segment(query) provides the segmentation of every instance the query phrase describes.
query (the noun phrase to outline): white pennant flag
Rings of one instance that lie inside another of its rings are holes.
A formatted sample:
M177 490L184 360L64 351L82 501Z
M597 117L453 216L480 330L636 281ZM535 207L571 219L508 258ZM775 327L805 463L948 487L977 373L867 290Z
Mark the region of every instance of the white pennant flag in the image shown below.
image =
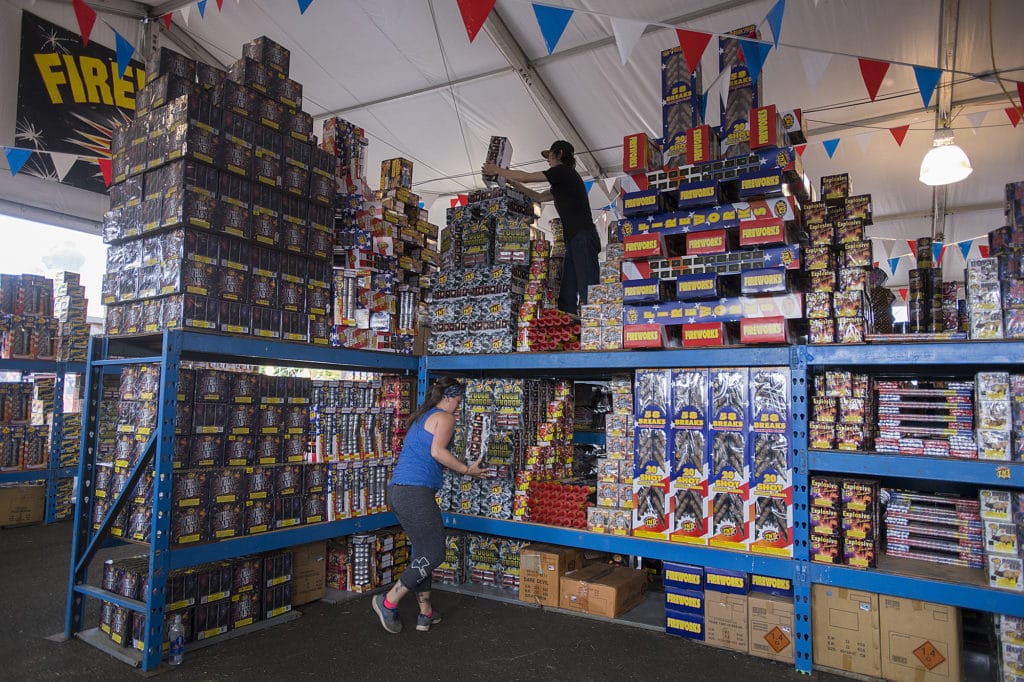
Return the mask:
M819 0L813 0L813 1L815 8L817 8L819 3Z
M50 152L50 157L56 171L59 181L63 181L66 175L78 160L78 156L73 154Z
M722 106L725 107L728 105L728 98L730 86L730 73L726 71L720 74L720 81L719 85L720 89L720 95Z
M976 112L966 115L965 117L969 123L973 133L977 134L976 130L981 124L987 115L987 111L982 111L980 112Z
M891 257L892 251L895 244L895 240L885 239L879 239L877 238L873 240L880 245L883 254L886 261Z
M713 127L720 126L721 112L721 106L714 103L715 94L712 90L719 90L718 83L710 82L709 80L704 96L706 103L706 115L703 123ZM705 112L700 112L703 116Z
M642 36L647 24L643 22L613 17L611 17L611 22L617 46L622 64L626 65L634 48Z
M601 184L606 194L611 198L617 197L618 193L614 191L614 188L617 178L613 177L609 177L601 180Z
M191 5L186 5L180 9L181 15L186 27L189 25L189 20L192 8Z
M827 69L832 59L832 55L828 53L805 50L801 51L803 66L809 87L812 91L816 89L819 82L824 73Z
M874 133L865 133L860 135L856 136L856 138L863 153L866 155L872 139Z

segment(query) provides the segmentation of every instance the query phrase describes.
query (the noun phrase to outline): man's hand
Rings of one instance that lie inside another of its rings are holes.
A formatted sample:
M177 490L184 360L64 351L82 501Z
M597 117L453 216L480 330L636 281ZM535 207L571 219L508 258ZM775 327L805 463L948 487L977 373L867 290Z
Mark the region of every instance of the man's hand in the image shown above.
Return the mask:
M481 170L482 174L487 175L501 175L502 168L500 168L497 164L488 162L483 164Z

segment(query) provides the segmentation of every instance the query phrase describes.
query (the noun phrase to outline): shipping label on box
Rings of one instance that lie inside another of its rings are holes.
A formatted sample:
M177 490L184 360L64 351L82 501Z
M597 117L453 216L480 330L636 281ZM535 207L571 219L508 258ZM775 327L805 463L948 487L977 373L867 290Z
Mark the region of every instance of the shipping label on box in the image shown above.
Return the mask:
M959 609L955 607L884 595L880 598L879 624L880 628L882 675L885 679L900 682L931 682L961 680L960 654L961 644Z
M708 644L745 653L749 652L748 598L746 594L736 594L713 591L709 588L705 593L705 640Z
M794 607L792 598L784 598L756 593L751 593L748 599L749 653L756 656L788 663L794 663Z
M815 664L877 678L882 675L880 651L881 647L879 627L879 598L877 594L822 585L812 585L812 628L813 660Z

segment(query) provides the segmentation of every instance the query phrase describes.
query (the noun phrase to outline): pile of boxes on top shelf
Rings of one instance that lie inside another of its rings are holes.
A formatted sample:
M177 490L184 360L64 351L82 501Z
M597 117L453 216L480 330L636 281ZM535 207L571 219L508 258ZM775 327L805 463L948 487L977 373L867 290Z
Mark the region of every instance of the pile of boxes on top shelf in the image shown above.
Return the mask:
M428 222L428 212L412 189L413 162L401 157L382 161L379 194L370 191L365 176L365 154L367 139L362 129L343 119L333 117L324 121L323 146L336 156L338 199L334 221L336 245L335 254L332 343L339 346L411 354L414 350L422 292L438 264L438 227Z
M59 331L58 321L54 317L54 283L51 279L29 274L17 275L1 274L0 279L0 357L7 359L33 359L52 360L57 358Z
M967 314L969 318L970 338L978 339L1024 338L1024 180L1007 184L1005 188L1007 225L991 231L988 236L990 257L967 262Z
M718 647L782 662L793 664L796 638L794 626L793 585L791 579L752 574L742 572L665 562L662 579L665 590L665 633L703 642Z
M111 209L104 217L103 238L110 245L101 299L107 307L106 332L115 336L148 335L164 329L206 330L328 345L335 186L335 156L317 147L310 115L301 111L302 86L288 78L289 51L265 37L243 45L243 56L225 72L161 47L147 65L147 85L139 91L135 120L114 130L112 137L113 184L110 189Z
M793 542L790 379L788 367L644 370L636 371L634 494L634 536L791 557Z
M397 580L408 564L411 548L405 532L399 528L388 528L365 534L358 534L330 541L327 546L326 565L326 586L333 589L359 593L368 592L390 584Z
M617 350L622 348L623 300L623 284L621 280L623 246L621 242L608 243L605 249L605 258L600 267L600 282L588 288L588 303L580 308L580 349L585 350Z
M632 531L632 511L634 503L633 478L634 474L633 447L634 422L632 380L628 376L609 379L608 386L611 393L612 409L605 417L605 453L597 458L596 469L597 473L596 506L588 508L588 531L617 535L630 535Z
M785 343L802 332L803 302L799 277L801 255L797 231L801 202L809 199L799 155L788 144L804 143L800 111L778 112L774 105L762 106L760 82L752 80L740 55L738 39L724 36L720 40L720 68L731 83L727 102L722 105L720 130L700 124L698 95L701 91L701 67L689 68L679 47L662 52L664 134L662 151L642 134L625 137L624 168L640 189L623 195L623 219L618 221L623 243L623 347L697 347L744 343ZM732 32L739 37L757 37L754 26Z

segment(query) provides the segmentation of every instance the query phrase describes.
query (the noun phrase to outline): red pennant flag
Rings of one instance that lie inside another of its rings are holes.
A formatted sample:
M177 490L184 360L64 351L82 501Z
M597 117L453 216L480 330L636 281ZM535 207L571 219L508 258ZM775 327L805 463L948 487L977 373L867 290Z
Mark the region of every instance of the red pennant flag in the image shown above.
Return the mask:
M450 208L454 208L458 203L458 198L456 197L451 199L450 200Z
M982 258L989 258L990 252L990 247L987 245L979 245L979 251Z
M917 257L917 244L916 240L907 240L907 242L911 250L911 251L915 258Z
M166 30L169 31L171 27L172 21L172 13L166 13L162 18Z
M807 144L803 144L795 146L796 153L801 157L806 149L807 148Z
M112 163L111 159L105 158L101 158L97 160L100 167L106 186L109 187L112 181Z
M942 245L937 261L937 265L941 267L945 252L949 245Z
M1005 110L1008 117L1013 126L1013 127L1017 127L1021 119L1021 115L1016 107L1007 107Z
M904 302L906 302L908 293L908 288L904 287L903 288L899 288L899 292L901 297Z
M695 71L712 36L706 33L690 31L682 29L677 29L677 37L686 62L690 69L691 74Z
M458 0L458 4L470 42L474 40L490 13L494 5L496 0Z
M874 261L873 263L873 267L878 268L879 266L879 261Z
M458 196L458 200L460 205L465 206L468 204L468 194L459 194Z
M83 42L83 46L87 46L91 32L97 17L97 13L82 0L73 0L73 7L78 23Z
M909 129L909 125L904 125L888 129L897 143L901 147L907 133Z
M1021 103L1021 106L1024 107L1024 82L1017 82L1017 87L1018 97Z
M859 58L858 57L861 73L871 101L875 100L879 89L891 63Z
M223 0L216 0L217 8L218 6L218 11L222 11Z

